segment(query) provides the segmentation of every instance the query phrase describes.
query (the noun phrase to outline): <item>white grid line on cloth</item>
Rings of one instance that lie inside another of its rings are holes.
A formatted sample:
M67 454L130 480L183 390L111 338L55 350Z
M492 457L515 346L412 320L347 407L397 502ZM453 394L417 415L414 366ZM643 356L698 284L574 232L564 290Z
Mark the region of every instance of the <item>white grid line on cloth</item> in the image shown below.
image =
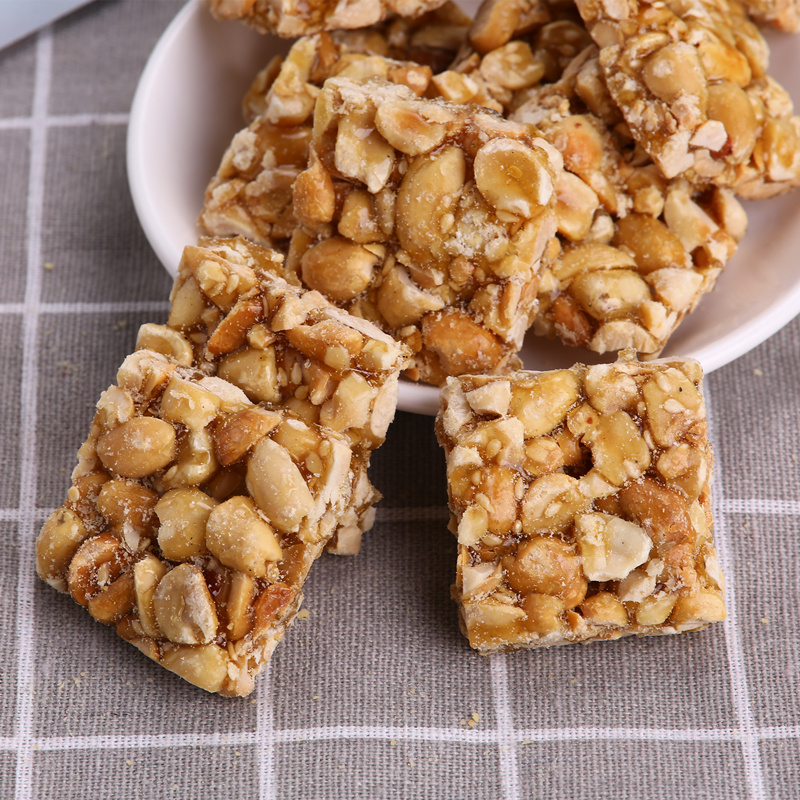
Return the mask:
M32 750L30 739L32 718L33 642L34 633L33 576L34 505L37 481L36 427L38 383L37 343L38 337L38 314L36 310L41 295L41 236L43 221L46 164L47 128L38 122L46 118L52 67L52 28L48 27L37 34L32 116L34 122L30 129L30 163L26 212L27 234L27 259L22 346L22 373L20 385L20 453L21 459L19 501L19 562L17 584L17 649L17 734L18 742L15 775L15 800L26 800L31 796Z
M721 508L724 512L731 513L777 515L781 516L800 515L800 500L784 500L760 498L745 498L743 499L723 499Z
M0 131L28 130L36 126L41 125L47 128L74 127L88 127L92 125L124 125L129 123L129 113L87 113L63 115L44 115L40 118L36 115L28 117L11 117L0 119Z
M274 717L272 704L271 679L271 663L268 662L261 676L259 689L260 697L257 719L257 740L260 751L258 755L259 772L258 793L259 800L275 800L275 760L274 756L275 738Z
M741 734L741 744L746 780L751 800L764 800L766 792L760 753L752 711L744 657L737 626L737 601L733 576L733 564L728 544L724 510L726 506L720 481L716 481L712 489L712 497L714 525L714 538L722 573L728 577L725 593L727 617L723 623L733 703ZM707 401L707 412L709 428L709 437L712 441L712 449L717 451L712 403Z
M137 313L141 311L155 311L162 312L169 311L169 303L159 300L141 300L141 301L110 303L41 303L36 306L29 307L22 303L0 303L0 314L23 314L28 311L41 315L46 314L120 314Z
M265 744L263 733L257 730L222 733L153 734L32 737L29 749L42 752L57 751L148 749L171 747L257 746ZM441 742L459 744L498 745L498 730L491 728L458 729L428 727L422 728L371 726L329 726L323 727L273 730L270 738L273 745L303 742L344 740ZM617 728L589 727L567 728L516 729L513 741L519 746L554 742L587 741L717 742L740 742L742 738L740 728L718 728L668 729L627 727ZM758 740L800 739L800 726L771 726L754 730ZM0 737L0 751L13 751L19 747L18 737ZM264 800L271 800L270 789L265 785L262 791Z
M76 302L42 303L30 307L23 303L0 303L0 314L20 314L30 311L40 314L78 314L101 313L124 313L129 312L152 311L164 312L169 310L170 304L166 301L122 301L118 302Z
M498 749L501 785L504 800L520 800L515 740L508 685L507 658L506 654L499 654L490 660L492 691L494 702L494 708L497 721L497 728L496 732Z

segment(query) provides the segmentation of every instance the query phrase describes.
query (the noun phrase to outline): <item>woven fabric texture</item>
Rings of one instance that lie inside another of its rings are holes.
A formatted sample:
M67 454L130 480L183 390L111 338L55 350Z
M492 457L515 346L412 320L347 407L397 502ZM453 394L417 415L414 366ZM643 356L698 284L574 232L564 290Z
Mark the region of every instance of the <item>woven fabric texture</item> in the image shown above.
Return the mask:
M307 619L296 622L248 699L209 696L155 665L72 601L39 581L34 572L33 542L44 519L64 498L77 449L88 431L93 405L134 343L140 323L165 320L170 281L144 238L130 199L125 170L125 138L132 95L151 48L182 4L179 0L100 0L0 54L0 409L0 533L4 546L0 569L0 798L275 800L279 799L524 800L531 798L790 800L800 795L800 319L748 354L708 376L706 383L716 459L716 536L727 587L728 620L696 634L578 646L484 658L471 651L460 633L449 588L454 576L455 542L448 532L443 454L435 441L432 418L400 412L373 463L372 478L385 497L358 557L323 556L306 585Z

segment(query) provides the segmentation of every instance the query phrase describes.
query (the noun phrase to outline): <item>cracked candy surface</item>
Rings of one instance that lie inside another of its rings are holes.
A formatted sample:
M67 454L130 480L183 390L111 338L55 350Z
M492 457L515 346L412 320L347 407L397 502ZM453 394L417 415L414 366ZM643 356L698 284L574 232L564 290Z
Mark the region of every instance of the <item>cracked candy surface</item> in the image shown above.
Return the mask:
M327 81L316 102L309 166L294 184L294 212L302 224L293 236L286 264L304 281L354 314L372 320L413 349L415 362L407 376L438 385L447 374L504 369L515 357L535 308L541 254L554 229L554 188L562 163L555 150L529 127L509 122L481 108L420 98L407 87L376 80L360 83L335 77Z
M538 373L521 371L508 376L464 376L447 380L435 429L446 456L452 530L458 539L457 573L452 595L459 606L462 628L473 647L484 653L638 635L670 634L699 629L724 618L723 583L713 543L710 490L712 458L708 442L699 363L687 359L638 363L629 354L614 364Z
M121 364L116 383L101 395L89 435L81 448L65 503L49 517L37 539L37 573L52 586L68 593L97 620L116 627L117 633L169 670L208 691L231 695L247 695L302 603L302 585L314 561L333 540L339 552L353 552L373 519L372 503L378 498L366 475L370 452L382 442L396 406L398 374L406 359L403 348L369 324L350 317L315 294L301 291L280 277L280 255L237 240L211 241L186 249L174 287L168 325L142 325L135 352Z

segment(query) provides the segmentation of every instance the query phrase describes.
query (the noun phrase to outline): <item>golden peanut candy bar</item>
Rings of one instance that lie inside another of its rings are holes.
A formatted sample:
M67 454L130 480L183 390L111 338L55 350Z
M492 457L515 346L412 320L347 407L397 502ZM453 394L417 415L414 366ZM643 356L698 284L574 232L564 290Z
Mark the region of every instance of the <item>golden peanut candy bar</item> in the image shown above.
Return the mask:
M713 544L709 483L712 458L707 438L701 369L697 361L677 359L638 363L629 352L615 364L545 372L520 372L507 376L463 376L447 380L435 429L447 456L448 486L453 530L458 539L457 575L453 593L459 606L463 630L474 648L486 653L636 635L670 634L699 629L725 617L722 579Z
M684 175L694 183L732 187L739 195L753 199L775 195L800 184L800 118L794 115L791 97L767 74L768 48L762 36L735 0L686 0L652 3L647 0L578 0L578 8L600 50L599 60L609 91L634 137L668 178Z
M362 84L335 77L326 82L317 100L309 166L294 183L294 212L302 224L292 239L286 267L296 270L305 285L317 290L354 314L373 321L414 350L414 367L405 373L412 379L438 384L449 374L502 370L513 363L534 313L541 255L554 230L554 186L561 167L560 155L528 127L507 122L481 108L419 98L406 87L373 80Z
M759 23L766 24L786 32L797 32L800 28L800 4L795 0L742 0L742 4L750 17Z
M397 403L399 370L406 364L407 349L369 323L349 315L315 292L306 292L286 282L279 254L241 239L202 239L199 245L185 248L172 295L172 305L167 326L145 325L140 331L136 346L161 352L235 385L253 402L272 409L286 409L307 421L345 435L358 458L354 462L360 501L343 516L328 549L341 554L358 553L361 532L370 529L374 516L373 503L380 497L365 478L371 452L383 443Z
M303 37L294 44L281 64L267 67L268 74L277 68L277 75L259 75L245 98L245 108L248 115L259 112L246 128L236 134L223 157L217 172L208 185L199 224L204 233L216 236L240 235L260 244L285 250L297 224L292 207L292 188L297 176L307 166L314 103L324 80L334 74L361 80L377 76L409 86L421 96L428 88L432 71L429 66L373 54L374 49L390 50L387 34L376 26L373 37L333 36L326 33ZM356 46L364 48L365 52L356 52Z
M158 663L205 690L232 696L247 694L300 607L304 579L350 503L354 488L354 457L346 438L330 429L251 403L240 389L217 377L201 377L195 369L177 366L161 354L143 350L129 357L118 372L117 383L102 394L87 442L82 447L65 504L50 516L37 538L37 573L56 589L67 592L98 621L115 626L117 633Z
M368 455L382 440L395 411L398 374L405 362L405 349L366 321L352 318L312 292L302 292L272 272L281 266L278 254L238 241L187 248L173 292L169 325L143 325L136 350L120 367L116 384L102 394L86 444L81 447L66 502L46 522L37 541L37 573L57 590L67 591L98 620L116 626L117 632L159 663L206 690L229 695L246 695L300 607L304 578L324 547L337 537L339 552L351 552L370 523L377 494L367 480Z
M730 190L713 186L700 193L684 178L667 180L649 159L637 158L628 140L607 126L620 121L600 75L596 50L589 47L568 66L561 81L520 92L511 119L536 124L542 135L563 154L565 169L556 187L558 240L552 242L539 287L539 311L532 330L541 335L558 336L563 342L603 353L631 347L650 356L660 352L683 319L694 310L704 294L712 289L748 227L745 211Z
M344 4L338 0L314 0L307 2L292 0L206 0L214 17L218 19L232 19L241 20L262 33L275 33L284 37L297 37L312 33L341 29L354 29L369 26L393 16L408 17L417 17L443 4L444 0L358 0Z

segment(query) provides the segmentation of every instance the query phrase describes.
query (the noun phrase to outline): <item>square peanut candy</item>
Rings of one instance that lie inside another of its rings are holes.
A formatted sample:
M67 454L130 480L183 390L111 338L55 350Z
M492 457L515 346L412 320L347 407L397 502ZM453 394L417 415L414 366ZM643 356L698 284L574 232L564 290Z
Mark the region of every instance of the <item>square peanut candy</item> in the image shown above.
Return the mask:
M370 453L382 442L396 406L398 377L407 357L404 348L369 323L351 317L312 292L305 292L281 277L281 255L241 241L209 242L185 250L174 289L168 325L142 325L136 350L121 364L115 384L101 395L86 442L82 445L64 504L49 517L36 540L36 568L41 578L73 599L160 665L209 692L246 696L299 610L305 577L326 546L338 539L338 552L352 552L373 519L372 505L379 496L366 478Z
M617 363L544 372L521 371L508 376L464 376L449 379L442 391L436 433L446 453L452 531L458 536L457 575L453 593L460 610L462 628L472 646L484 653L639 635L670 634L699 629L724 618L723 583L713 543L710 488L712 457L708 441L700 364L689 359L669 359L640 363L627 351Z
M481 107L418 97L409 87L378 80L362 82L333 77L325 82L316 102L308 168L297 177L293 191L294 214L301 223L292 236L286 267L295 271L304 283L355 315L372 321L412 349L414 364L405 374L412 379L440 385L448 375L503 371L519 362L516 355L534 315L543 251L555 232L555 185L563 164L560 154L530 126L510 122Z

